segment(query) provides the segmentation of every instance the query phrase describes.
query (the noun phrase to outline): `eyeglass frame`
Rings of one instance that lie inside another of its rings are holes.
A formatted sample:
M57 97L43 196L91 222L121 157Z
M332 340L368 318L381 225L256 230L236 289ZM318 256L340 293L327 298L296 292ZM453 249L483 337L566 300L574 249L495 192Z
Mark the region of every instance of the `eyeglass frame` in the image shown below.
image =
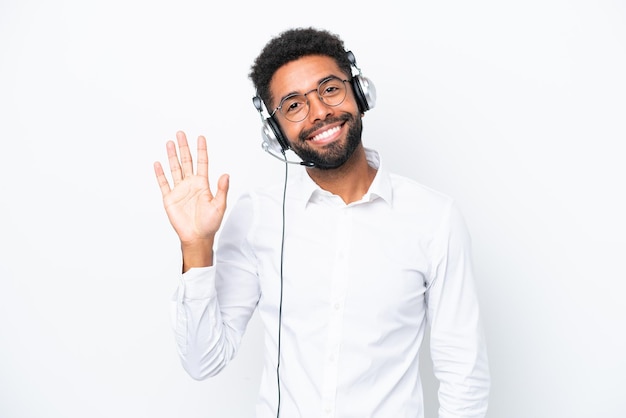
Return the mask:
M307 95L315 91L317 92L318 99L325 105L331 107L335 107L340 105L344 102L347 95L347 87L345 94L343 98L339 103L332 105L325 102L319 91L320 87L325 83L331 80L338 80L342 82L345 87L345 83L351 81L347 79L343 79L339 77L334 75L330 75L321 81L316 88L312 89L305 93L296 93L290 94L286 96L282 99L277 107L271 112L270 116L273 118L277 111L281 110L281 114L285 117L285 119L293 123L298 123L302 121L309 115L310 111L310 104ZM306 102L307 110L301 120L293 121L286 116L282 111L283 103L294 96L304 96Z

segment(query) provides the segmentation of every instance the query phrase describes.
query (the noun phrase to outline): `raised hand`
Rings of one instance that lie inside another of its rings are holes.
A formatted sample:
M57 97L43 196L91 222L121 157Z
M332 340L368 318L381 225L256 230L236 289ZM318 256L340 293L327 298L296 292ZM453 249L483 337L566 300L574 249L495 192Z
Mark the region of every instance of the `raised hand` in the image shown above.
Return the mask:
M220 227L226 208L229 177L225 174L219 178L215 195L211 192L208 175L208 157L206 141L205 137L199 135L197 145L197 170L194 174L192 157L184 131L179 131L176 135L180 157L180 161L176 149L176 145L172 140L166 143L169 166L173 183L171 188L160 162L154 162L154 171L162 194L164 206L169 220L180 240L183 251L183 260L184 268L212 265L212 248L215 235Z

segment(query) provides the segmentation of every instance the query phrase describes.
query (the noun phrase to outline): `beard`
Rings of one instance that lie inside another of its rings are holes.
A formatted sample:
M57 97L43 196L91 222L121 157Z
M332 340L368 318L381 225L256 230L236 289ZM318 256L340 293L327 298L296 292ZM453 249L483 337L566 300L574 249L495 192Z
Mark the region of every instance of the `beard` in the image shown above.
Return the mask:
M291 147L295 154L304 161L313 163L316 168L325 170L337 168L344 164L350 158L361 143L362 125L361 114L353 115L349 113L345 113L338 117L326 120L324 124L332 123L340 121L344 121L349 128L347 134L345 142L338 141L328 144L320 151L310 148L307 139L311 133L320 128L323 125L317 125L311 129L303 132L299 135L297 143L292 143Z

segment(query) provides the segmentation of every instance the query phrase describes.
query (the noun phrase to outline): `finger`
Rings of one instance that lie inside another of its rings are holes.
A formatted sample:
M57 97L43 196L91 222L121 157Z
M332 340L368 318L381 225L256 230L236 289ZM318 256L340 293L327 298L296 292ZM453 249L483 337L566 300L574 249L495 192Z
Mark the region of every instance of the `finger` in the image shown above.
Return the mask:
M197 174L208 179L208 156L206 140L205 136L199 136L197 144Z
M180 155L180 159L182 168L182 173L183 177L193 176L193 165L191 153L187 141L186 136L183 131L178 131L176 135Z
M161 162L154 162L154 170L156 177L160 190L163 196L170 192L171 189L168 181L164 173L164 171L160 163Z
M229 188L229 174L224 174L218 179L217 190L214 200L215 199L219 207L225 210L227 202L227 196Z
M172 176L173 184L176 185L182 180L182 172L177 153L175 143L172 141L168 141L166 144L169 168Z

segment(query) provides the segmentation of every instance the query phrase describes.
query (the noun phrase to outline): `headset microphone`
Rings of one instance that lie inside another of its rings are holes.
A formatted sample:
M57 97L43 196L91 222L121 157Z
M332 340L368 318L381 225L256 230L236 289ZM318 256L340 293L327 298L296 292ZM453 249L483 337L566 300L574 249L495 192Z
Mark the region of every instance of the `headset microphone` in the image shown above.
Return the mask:
M280 156L273 151L270 146L267 142L263 142L262 145L263 150L275 158L276 158L283 162L291 164L295 164L304 166L309 167L315 167L316 165L313 161L288 161L284 151L282 151L282 156Z

